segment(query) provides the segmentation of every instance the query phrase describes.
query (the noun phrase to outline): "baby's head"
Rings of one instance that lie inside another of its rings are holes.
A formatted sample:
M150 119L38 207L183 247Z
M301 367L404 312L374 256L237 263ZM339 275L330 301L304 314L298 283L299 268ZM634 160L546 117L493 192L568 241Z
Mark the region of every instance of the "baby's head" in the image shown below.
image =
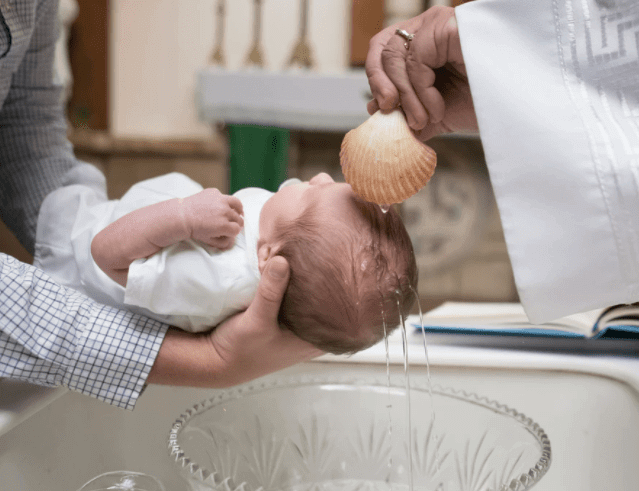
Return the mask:
M258 242L258 255L261 271L270 257L281 254L290 264L291 277L279 315L280 323L300 337L327 352L338 354L355 352L373 345L384 338L384 328L389 334L399 323L399 315L406 316L414 302L417 285L417 269L411 241L398 214L393 209L384 214L379 207L356 196L348 184L335 182L326 174L319 174L308 182L284 187L266 203L260 216L260 238Z

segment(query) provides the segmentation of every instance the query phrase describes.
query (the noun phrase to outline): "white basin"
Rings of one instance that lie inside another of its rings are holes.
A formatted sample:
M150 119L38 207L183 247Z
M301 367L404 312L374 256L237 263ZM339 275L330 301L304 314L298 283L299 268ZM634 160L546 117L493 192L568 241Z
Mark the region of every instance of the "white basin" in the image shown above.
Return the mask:
M431 374L433 383L477 393L511 406L531 417L543 427L551 440L553 460L549 472L534 489L541 491L598 491L606 489L633 491L639 488L639 359L628 357L583 356L442 346L430 346ZM124 411L71 392L48 398L46 404L0 436L0 489L15 491L75 491L85 482L103 472L123 469L149 473L162 480L168 491L187 491L167 450L167 436L174 421L186 408L213 395L211 390L170 388L153 386L148 388L133 412ZM287 374L299 372L354 375L365 372L385 374L385 353L381 345L348 358L330 356L286 370ZM426 377L421 335L410 335L411 379ZM401 376L403 369L402 352L397 333L391 340L391 359L393 372ZM427 418L431 416L413 406L413 418ZM2 386L0 381L0 406L2 402Z

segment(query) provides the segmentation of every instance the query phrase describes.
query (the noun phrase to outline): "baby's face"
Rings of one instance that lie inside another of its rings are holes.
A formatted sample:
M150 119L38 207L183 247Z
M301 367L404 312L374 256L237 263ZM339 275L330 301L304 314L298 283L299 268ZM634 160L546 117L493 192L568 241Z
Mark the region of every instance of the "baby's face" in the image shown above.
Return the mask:
M263 207L260 218L260 236L265 238L275 231L275 225L278 220L295 220L309 204L317 205L322 217L327 217L326 224L348 221L352 220L355 195L350 185L346 183L336 183L327 173L320 173L308 181L284 187L272 196Z

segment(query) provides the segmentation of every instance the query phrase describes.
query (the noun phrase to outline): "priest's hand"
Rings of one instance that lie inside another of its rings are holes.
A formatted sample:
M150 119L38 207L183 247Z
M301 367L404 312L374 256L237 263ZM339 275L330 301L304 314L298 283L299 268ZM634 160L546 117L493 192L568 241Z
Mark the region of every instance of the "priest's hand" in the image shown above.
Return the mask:
M374 99L368 103L368 112L372 114L379 109L390 110L400 105L404 111L409 125L420 139L425 141L439 134L462 131L477 131L477 123L464 63L454 9L449 7L434 6L418 16L386 28L371 39L366 62L366 71ZM410 40L395 32L400 29L415 36Z

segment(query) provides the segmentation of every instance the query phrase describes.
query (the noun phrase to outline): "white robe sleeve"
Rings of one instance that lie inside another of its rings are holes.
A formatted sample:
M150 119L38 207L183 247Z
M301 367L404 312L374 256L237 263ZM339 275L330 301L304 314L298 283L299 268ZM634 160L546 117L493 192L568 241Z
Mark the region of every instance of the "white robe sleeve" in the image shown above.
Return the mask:
M549 321L566 315L639 299L639 4L635 0L477 0L456 8L463 53L491 180L494 189L520 299L532 323Z
M61 285L75 289L99 302L116 307L121 307L124 288L109 278L94 262L90 252L92 239L96 234L110 223L116 205L116 201L109 201L106 192L106 184L103 176L96 168L89 164L76 166L66 177L67 185L56 190L47 196L41 206L37 224L34 265L43 270Z

